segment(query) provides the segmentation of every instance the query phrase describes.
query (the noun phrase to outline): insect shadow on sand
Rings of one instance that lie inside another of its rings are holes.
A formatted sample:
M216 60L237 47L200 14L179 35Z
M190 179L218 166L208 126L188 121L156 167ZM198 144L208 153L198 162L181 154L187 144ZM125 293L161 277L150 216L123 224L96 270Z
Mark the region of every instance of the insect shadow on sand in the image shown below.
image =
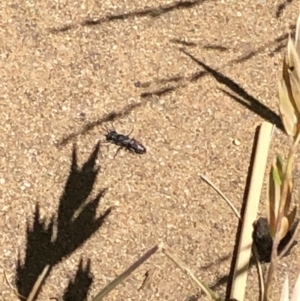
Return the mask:
M19 294L27 298L39 276L47 265L50 267L44 279L46 280L54 266L64 259L69 256L94 234L102 225L106 218L111 213L111 208L107 209L101 216L97 217L96 212L101 199L107 189L100 190L94 199L87 201L93 189L100 167L96 165L100 144L98 143L88 159L80 168L77 162L77 151L74 144L73 148L70 172L63 192L60 198L57 216L53 215L48 223L40 217L40 205L36 204L33 223L28 222L27 229L27 242L25 254L25 259L21 260L19 256L16 272L16 284ZM65 291L63 300L68 301L82 301L88 293L92 281L92 277L90 273L90 260L85 264L81 259L75 278L69 283L68 287ZM34 299L35 301L39 293L38 291Z

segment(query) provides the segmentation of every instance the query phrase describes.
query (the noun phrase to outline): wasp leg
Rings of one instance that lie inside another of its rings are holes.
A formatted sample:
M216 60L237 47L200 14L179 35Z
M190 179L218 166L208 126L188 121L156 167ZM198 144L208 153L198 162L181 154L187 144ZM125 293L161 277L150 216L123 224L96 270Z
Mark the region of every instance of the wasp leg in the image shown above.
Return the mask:
M106 127L101 126L102 131L98 131L103 135L107 135L109 131L108 130Z
M111 144L111 141L109 141L103 140L105 141L101 141L101 144Z
M115 158L119 152L122 148L122 147L123 146L119 147L114 156L113 159L115 159Z

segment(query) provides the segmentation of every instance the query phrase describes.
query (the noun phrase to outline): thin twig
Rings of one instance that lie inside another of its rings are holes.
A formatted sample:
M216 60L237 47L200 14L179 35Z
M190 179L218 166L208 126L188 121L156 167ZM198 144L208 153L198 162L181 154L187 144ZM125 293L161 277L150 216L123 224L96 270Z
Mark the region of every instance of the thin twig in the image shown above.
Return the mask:
M217 188L215 184L214 184L208 179L205 176L201 175L199 176L212 187L227 203L235 213L239 220L241 219L241 217L239 213L232 203L223 193L219 188ZM261 291L261 301L263 301L264 293L264 282L262 269L261 265L259 261L259 256L255 245L253 245L253 252L257 267L258 270L259 280Z
M3 270L4 277L6 282L9 287L13 292L15 295L22 299L26 300L26 297L25 297L18 293L16 289L12 286L8 279L6 272L6 271L1 263L0 266Z
M161 247L162 252L178 266L180 267L182 271L186 273L197 285L197 286L203 290L207 297L211 300L215 300L216 301L221 299L208 287L203 283L197 279L197 278L186 264L173 254L172 250L168 247L167 247L162 244L161 243L160 249Z
M43 282L46 275L50 267L49 263L48 265L45 266L42 273L40 274L33 287L31 291L27 300L28 301L32 301L36 295L41 286L42 282Z
M265 292L265 288L264 281L263 273L261 265L259 261L259 256L256 245L254 243L253 246L253 253L255 258L258 271L259 279L259 283L261 292L260 296L260 300L263 301Z
M200 174L200 177L212 187L226 202L231 208L235 214L238 218L239 219L241 218L240 214L234 206L232 202L223 194L221 190L217 188L215 184L214 184L208 179L204 176Z

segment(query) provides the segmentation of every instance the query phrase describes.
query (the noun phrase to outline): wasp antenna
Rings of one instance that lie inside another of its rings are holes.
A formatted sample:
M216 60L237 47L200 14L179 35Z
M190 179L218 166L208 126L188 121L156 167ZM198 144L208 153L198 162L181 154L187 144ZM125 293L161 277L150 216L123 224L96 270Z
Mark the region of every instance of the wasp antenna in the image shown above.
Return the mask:
M113 130L116 131L115 127L114 126L113 121L111 124Z
M119 147L116 152L113 158L114 159L115 159L119 152L122 148L123 147Z
M108 127L104 124L103 126L102 124L102 128L107 134L109 131Z
M131 135L134 129L132 129L129 134L126 135L129 137Z
M111 142L106 140L107 139L103 140L99 140L100 145L106 145L111 144Z

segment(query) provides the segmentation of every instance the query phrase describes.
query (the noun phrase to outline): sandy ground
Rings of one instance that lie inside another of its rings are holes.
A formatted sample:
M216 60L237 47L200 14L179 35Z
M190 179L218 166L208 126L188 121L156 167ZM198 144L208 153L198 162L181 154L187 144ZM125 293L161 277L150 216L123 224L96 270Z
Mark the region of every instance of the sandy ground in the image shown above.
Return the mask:
M91 297L155 244L165 242L197 275L221 294L225 294L238 221L229 208L211 188L199 179L202 173L216 184L237 208L241 207L256 125L265 119L280 125L277 113L277 86L288 29L295 24L298 10L297 1L222 1L202 0L173 2L169 1L44 1L3 1L0 5L1 20L0 85L1 124L0 161L0 253L1 271L6 270L8 279L25 297L47 263L52 266L37 300L83 300L88 290ZM105 300L203 300L195 296L197 292L183 273L161 254L157 254L108 296ZM96 144L104 139L102 126L113 127L120 133L129 133L147 147L147 154L138 156L122 150L114 160L117 147ZM281 262L278 282L282 283L282 275L289 270L292 284L299 269L299 251L296 247L290 256ZM257 300L258 285L255 267L250 270L246 300ZM275 134L271 158L286 142L284 135L278 128ZM1 300L17 300L5 281L0 281ZM147 271L153 272L152 281L144 288L139 290ZM265 216L263 196L259 215Z

